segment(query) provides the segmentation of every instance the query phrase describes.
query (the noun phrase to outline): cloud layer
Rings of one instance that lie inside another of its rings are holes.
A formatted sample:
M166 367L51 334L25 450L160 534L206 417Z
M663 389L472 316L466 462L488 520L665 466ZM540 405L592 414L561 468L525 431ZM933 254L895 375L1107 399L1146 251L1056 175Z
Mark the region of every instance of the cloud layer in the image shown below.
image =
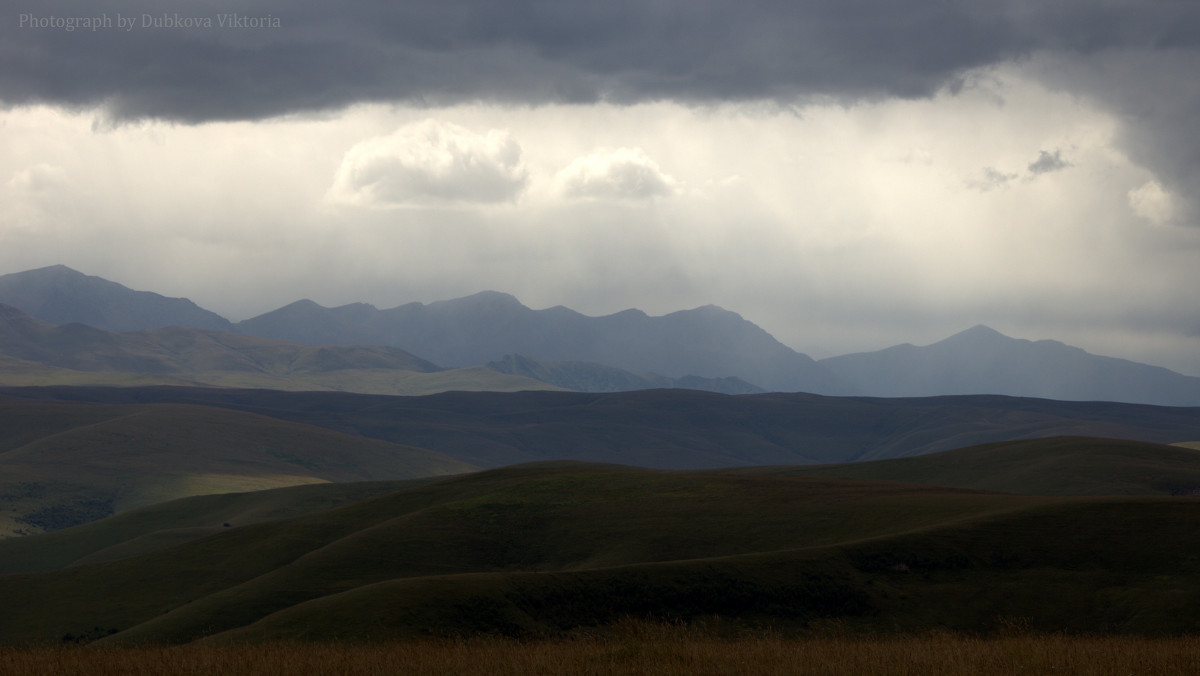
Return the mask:
M508 133L498 130L477 134L457 125L432 118L402 128L389 135L360 142L347 151L337 172L329 196L334 201L366 206L384 207L498 203L513 200L525 186L527 175L521 165L521 146Z
M109 21L130 20L131 24L92 31L29 27L50 17L97 16L96 3L71 0L5 17L0 91L8 105L41 102L77 106L105 105L116 118L152 116L189 121L262 118L300 111L336 108L363 101L397 101L438 105L474 100L533 103L639 102L666 98L694 102L807 97L928 96L970 69L1043 51L1087 54L1118 48L1194 49L1200 41L1200 6L1188 2L976 0L854 0L707 2L668 0L561 1L412 0L402 3L372 0L333 4L259 0L241 5L239 17L271 17L265 28L224 27L233 17L222 3L203 2L168 11L148 0L123 0L103 6ZM194 19L208 19L210 28L162 27Z

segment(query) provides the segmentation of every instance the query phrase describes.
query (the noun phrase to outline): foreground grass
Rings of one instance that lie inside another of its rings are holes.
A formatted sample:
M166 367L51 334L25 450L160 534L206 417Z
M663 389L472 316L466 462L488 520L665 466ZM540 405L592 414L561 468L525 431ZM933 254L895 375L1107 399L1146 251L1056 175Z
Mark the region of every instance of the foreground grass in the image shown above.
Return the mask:
M613 634L566 639L525 641L485 636L462 640L420 640L367 644L314 644L280 643L252 646L188 646L124 648L99 646L0 648L0 673L16 676L40 674L323 674L346 675L392 674L527 675L539 674L590 675L625 674L667 675L740 674L882 675L953 674L1077 674L1104 675L1200 673L1200 637L1147 638L1129 637L1073 637L1058 635L1020 635L986 638L947 634L883 638L845 637L788 638L765 634L726 637L688 627L633 624Z

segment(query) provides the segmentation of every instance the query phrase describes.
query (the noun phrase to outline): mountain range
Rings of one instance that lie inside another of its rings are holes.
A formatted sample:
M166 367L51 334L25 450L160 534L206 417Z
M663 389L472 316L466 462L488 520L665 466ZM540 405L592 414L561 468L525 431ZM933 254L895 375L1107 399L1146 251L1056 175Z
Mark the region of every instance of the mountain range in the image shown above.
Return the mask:
M590 317L560 306L542 310L531 310L510 295L489 291L458 299L425 304L412 303L383 311L362 303L328 309L306 299L237 324L237 332L314 344L393 344L446 367L485 364L515 353L535 360L591 362L639 374L652 373L671 378L694 376L706 378L738 377L766 390L849 394L849 390L814 360L783 345L757 326L734 313L711 305L653 318L636 309L601 317Z
M764 391L801 391L821 394L902 397L954 394L1001 394L1087 401L1115 401L1176 406L1200 406L1200 379L1157 367L1093 354L1055 341L1014 339L981 325L927 346L899 345L879 351L814 360L780 343L767 332L733 312L712 305L655 317L633 309L601 317L590 317L561 306L533 311L509 295L490 291L448 301L408 304L385 310L361 303L328 308L306 299L235 324L188 301L135 290L59 266L0 276L0 301L48 323L85 324L108 331L123 332L181 326L308 345L337 346L384 346L403 350L437 369L490 367L489 372L519 377L532 388L549 386L590 391L607 391L665 387L699 388L728 393ZM488 383L464 389L488 389Z

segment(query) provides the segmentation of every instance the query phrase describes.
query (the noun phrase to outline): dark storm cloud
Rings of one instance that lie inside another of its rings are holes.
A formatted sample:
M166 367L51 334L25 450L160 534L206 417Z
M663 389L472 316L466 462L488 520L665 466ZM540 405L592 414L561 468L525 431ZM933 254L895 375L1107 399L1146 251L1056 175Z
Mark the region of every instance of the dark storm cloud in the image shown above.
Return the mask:
M119 0L109 3L77 2L19 4L0 18L0 99L9 105L38 102L75 106L106 105L115 118L157 117L192 122L216 119L257 119L292 112L333 109L364 100L436 105L471 100L521 103L674 100L691 102L817 96L844 98L928 95L966 70L1041 49L1083 51L1119 46L1162 48L1195 45L1200 24L1200 5L1186 2L1068 2L933 0L835 0L730 2L706 0L493 0L324 3L261 0L238 10L240 17L271 17L268 28L220 26L229 4L206 2L177 5L179 18L210 18L212 27L184 28L156 27L177 14L158 3ZM41 18L104 15L115 24L118 14L135 22L130 31L115 26L94 31L22 26L23 13Z
M1035 161L1028 165L1028 171L1035 175L1058 171L1072 166L1070 163L1062 159L1060 150L1056 150L1052 153L1043 150L1039 152L1039 157Z

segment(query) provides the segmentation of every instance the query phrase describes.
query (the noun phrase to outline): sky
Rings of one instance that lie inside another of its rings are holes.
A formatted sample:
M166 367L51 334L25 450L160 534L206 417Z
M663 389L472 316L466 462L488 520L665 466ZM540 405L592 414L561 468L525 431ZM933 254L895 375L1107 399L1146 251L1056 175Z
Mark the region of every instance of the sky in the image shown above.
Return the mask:
M364 301L385 308L497 289L539 309L559 305L597 316L635 307L656 315L713 303L738 313L798 350L818 358L905 343L928 344L981 323L1017 338L1059 340L1094 352L1200 374L1200 3L1189 0L620 0L433 0L321 2L250 0L232 15L229 3L147 0L29 1L0 9L0 275L60 263L134 288L185 297L236 322L306 297L328 306Z

